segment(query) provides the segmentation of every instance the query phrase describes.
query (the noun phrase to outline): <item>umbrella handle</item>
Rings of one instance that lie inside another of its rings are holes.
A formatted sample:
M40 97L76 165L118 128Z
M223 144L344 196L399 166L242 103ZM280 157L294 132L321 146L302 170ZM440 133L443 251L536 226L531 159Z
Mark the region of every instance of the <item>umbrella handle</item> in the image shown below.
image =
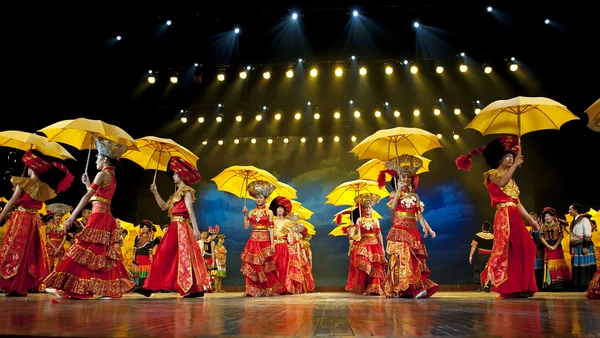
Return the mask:
M88 167L91 155L91 151L92 145L90 142L89 151L88 149L88 154L86 163L85 172L86 174L88 171Z
M155 183L157 175L158 169L159 166L162 153L163 152L159 152L159 157L157 163L153 180L153 183Z

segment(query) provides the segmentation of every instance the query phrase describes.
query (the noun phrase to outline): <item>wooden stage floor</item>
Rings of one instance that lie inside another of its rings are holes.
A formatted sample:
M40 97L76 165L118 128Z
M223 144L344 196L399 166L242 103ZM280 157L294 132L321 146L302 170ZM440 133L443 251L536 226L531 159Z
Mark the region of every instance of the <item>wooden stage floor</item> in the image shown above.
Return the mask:
M136 294L127 294L122 300L62 300L46 294L32 294L26 298L7 298L0 294L0 335L58 336L128 336L133 337L156 336L267 336L271 335L290 336L334 335L341 336L502 336L565 335L574 336L600 336L600 301L589 301L580 293L538 293L534 298L518 300L501 300L494 293L459 292L440 292L430 299L416 300L360 296L347 293L321 293L263 298L244 298L240 293L208 294L202 299L182 299L171 293L153 295L150 299Z

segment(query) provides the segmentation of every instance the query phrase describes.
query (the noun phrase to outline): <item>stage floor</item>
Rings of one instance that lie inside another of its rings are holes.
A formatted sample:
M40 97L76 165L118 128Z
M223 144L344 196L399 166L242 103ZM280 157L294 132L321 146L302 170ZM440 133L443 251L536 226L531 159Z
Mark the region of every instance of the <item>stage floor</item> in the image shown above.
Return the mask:
M171 293L157 293L150 298L128 293L122 300L62 300L46 294L32 294L26 298L7 298L0 294L0 334L7 335L59 336L189 336L208 335L231 336L265 336L269 335L290 336L334 335L341 336L399 336L403 335L422 336L489 336L551 335L600 336L600 301L589 301L580 293L538 293L534 298L518 300L501 300L494 293L461 292L439 292L434 298L418 300L360 296L347 293L320 293L262 298L244 298L241 293L208 294L203 298L184 300Z

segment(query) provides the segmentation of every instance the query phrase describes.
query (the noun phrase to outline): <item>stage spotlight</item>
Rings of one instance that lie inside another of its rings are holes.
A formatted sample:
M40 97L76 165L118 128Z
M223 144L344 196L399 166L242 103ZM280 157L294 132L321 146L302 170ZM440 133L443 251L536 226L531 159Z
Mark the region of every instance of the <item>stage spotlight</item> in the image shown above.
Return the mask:
M414 116L419 116L420 115L420 111L417 109L416 108L413 112Z
M413 25L416 29L417 28L419 27L419 23L418 22L414 22Z
M297 121L298 120L301 119L301 115L302 116L300 112L297 112L294 117Z
M394 110L394 116L396 117L400 117L400 112L396 110L395 112Z
M456 141L457 140L459 139L459 135L458 134L454 134L453 137Z
M298 16L298 14L297 13L293 13L292 15L292 19L295 20L297 20Z
M340 139L339 136L335 136L334 138L334 142L339 142Z
M440 65L437 65L436 68L436 73L441 74L444 72L444 67Z
M367 69L365 67L361 67L359 70L359 74L362 76L366 75L367 73Z
M264 105L262 108L263 110L267 110L267 106Z
M318 112L313 114L315 115L313 116L315 120L316 118L316 120L320 119L320 115Z
M252 144L256 144L256 142L257 142L255 138L252 138L251 141Z
M337 67L335 70L335 74L337 77L341 77L343 75L343 71L341 67Z
M476 100L476 103L479 104L481 103L480 100Z
M459 108L455 108L454 110L454 114L456 115L460 115L461 111Z
M284 138L283 141L283 142L287 144L288 142L289 144L289 139L288 138Z
M310 76L312 77L316 77L318 75L318 71L317 68L312 68L310 71Z
M389 103L387 102L384 103L385 106L389 106Z
M492 73L492 69L493 70L491 66L492 65L486 64L484 64L484 71L487 75L488 74Z
M242 79L246 79L247 77L247 72L244 70L239 72L239 77Z
M309 100L307 103L308 106L311 106L311 102Z
M287 78L293 78L294 74L293 68L292 70L291 68L287 70L286 75Z
M442 138L442 134L438 134L436 135L438 139L441 139Z
M180 120L181 120L182 123L187 123L188 120L186 116L182 116Z
M376 112L375 110L375 117L381 117L382 114L381 113L378 109Z
M216 118L216 122L221 123L223 121L223 117L221 116L217 116Z
M352 142L356 142L357 139L356 136L352 136L351 138Z
M357 109L354 113L354 117L357 118L361 117L360 116L360 111L358 110Z
M117 36L116 38L119 42L122 38L121 36Z
M352 105L354 102L353 100L350 100L349 103L350 104Z
M404 60L403 63L405 65L409 64L408 63L408 60Z
M265 71L263 73L263 78L266 79L270 79L271 75L271 68L265 68Z
M440 103L444 101L442 100L444 99L440 98L438 100Z
M487 9L488 12L492 12L493 8L490 6L488 6Z
M237 122L241 122L242 120L242 115L238 115L237 117L236 115L236 120Z
M467 72L468 68L468 66L464 63L460 63L459 68L460 72L464 73Z
M510 64L509 62L509 67L510 71L514 72L518 70L519 67L517 63L511 62Z
M441 110L439 108L435 108L434 111L434 115L439 116L441 114Z
M153 75L149 75L147 79L147 80L150 84L154 84L156 81L156 77Z
M267 142L269 143L267 144L272 144L273 142L273 140L269 138Z
M249 64L246 68L247 71L248 69L248 71L252 69L252 68Z
M546 24L550 24L550 21L551 20L547 19L543 22Z
M474 111L474 112L477 116L480 112L481 114L481 109L480 108L476 108Z
M299 63L302 63L303 61L302 57L301 59L300 57L298 60Z
M205 139L202 143L203 145L207 145L208 141L206 140Z
M462 57L464 57L466 54L463 52L461 52L460 55Z
M280 120L281 118L281 114L280 113L276 113L278 114L274 114L276 115L274 116L276 120Z
M170 82L174 84L175 84L179 81L178 80L177 74L173 74L170 78Z
M387 75L391 75L393 72L393 67L390 66L386 66L385 71L385 72Z
M239 28L235 28L234 32L236 33L234 34L238 34L240 31L240 29Z
M194 66L197 67L200 65L198 63L194 63Z
M240 140L239 142L239 139L234 139L234 143L237 144L239 144Z
M262 115L258 114L258 116L257 114L255 118L256 120L257 121L261 121L262 119Z
M351 60L355 60L356 58L353 54L351 57Z
M200 123L204 123L205 122L205 118L201 116L201 117L198 118L198 122Z
M302 137L300 141L303 143L307 142L306 141L306 138L304 137Z
M221 82L225 80L225 73L224 71L220 71L217 75L217 76L218 81L222 81Z
M218 106L220 109L222 106L222 104L219 103Z
M416 65L412 65L410 69L411 73L413 74L417 74L419 69L418 68Z
M353 16L356 17L357 17L359 13L357 13L359 12L355 10L354 12L353 10Z
M318 141L319 143L323 142L323 138L322 137L318 137Z
M169 26L173 23L171 22L173 21L169 20L165 23Z
M334 118L337 119L339 119L341 116L340 112L335 112L334 114Z
M223 143L223 140L219 140L218 143L219 145L223 145L224 141Z

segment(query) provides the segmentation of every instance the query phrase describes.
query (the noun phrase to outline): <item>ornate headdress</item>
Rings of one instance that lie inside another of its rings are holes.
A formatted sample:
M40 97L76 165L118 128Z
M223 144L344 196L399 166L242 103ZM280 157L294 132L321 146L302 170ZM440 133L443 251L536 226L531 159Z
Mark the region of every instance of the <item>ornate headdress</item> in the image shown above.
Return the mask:
M557 218L556 214L556 210L550 207L543 208L540 214L540 217L542 221L543 221L545 214L549 213L553 216L552 217L556 219Z
M286 219L290 220L292 222L298 222L300 220L300 216L297 214L293 212L290 212L286 217Z
M189 186L195 184L201 180L201 176L196 168L193 167L193 165L182 158L177 156L174 156L169 159L167 174L172 181L175 172L179 176L184 183Z
M70 187L74 179L73 175L69 171L67 167L58 162L48 162L40 152L34 150L30 150L25 153L22 158L23 163L37 174L43 182L47 184L58 193L65 191Z
M462 155L456 159L457 168L461 170L469 171L472 165L472 157L476 155L483 155L488 165L493 169L497 168L505 153L511 153L516 155L519 151L518 137L513 136L502 136L493 140L485 146L475 149L466 155Z
M123 154L127 151L127 146L102 137L94 137L94 141L99 153L114 160L119 160Z
M153 226L155 229L153 222L152 222L149 220L143 220L140 224L140 230L143 226L147 226L152 232L153 230Z
M416 173L423 167L423 161L417 157L410 155L404 154L389 160L383 165L387 169L380 171L378 178L378 184L380 188L385 186L386 180L386 174L392 175L392 180L398 176L403 173L409 174L413 179L413 190L416 189L416 185L418 185L418 177ZM417 182L415 185L415 181Z
M361 207L372 206L376 205L380 200L380 196L370 193L365 193L357 196L354 200L357 203L361 205Z
M277 215L277 208L281 206L282 207L284 208L284 212L283 217L287 216L292 210L292 206L291 202L288 198L281 196L279 196L274 199L270 202L269 209L274 213L272 214Z
M259 180L251 182L247 185L247 190L250 195L255 199L257 195L261 195L266 198L270 196L272 194L276 187L272 183L262 180Z
M219 233L219 226L217 225L216 224L214 228L210 226L209 227L208 231L209 233L214 235Z
M46 205L46 210L53 215L59 215L63 216L74 209L70 206L62 203L52 203L54 204L50 204Z

